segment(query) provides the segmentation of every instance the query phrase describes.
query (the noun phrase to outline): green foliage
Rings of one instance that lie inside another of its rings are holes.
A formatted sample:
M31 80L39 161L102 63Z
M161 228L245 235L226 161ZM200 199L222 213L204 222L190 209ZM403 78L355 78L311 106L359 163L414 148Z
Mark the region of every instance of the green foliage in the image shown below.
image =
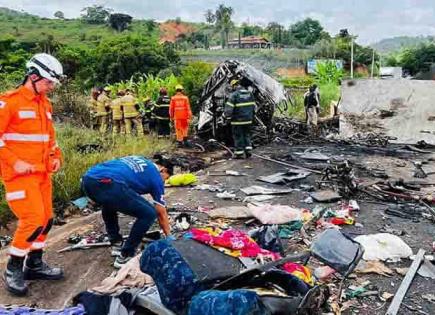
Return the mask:
M90 24L105 24L108 19L112 10L113 9L108 9L103 6L99 5L93 5L95 6L86 7L81 11L85 13L83 13L82 16L82 20L87 23Z
M157 40L138 35L129 35L102 41L93 54L94 81L105 83L113 83L129 79L136 74L157 74L163 68L169 66L169 61L162 46L157 43Z
M285 88L305 87L307 88L315 82L313 77L311 76L306 76L302 77L292 77L284 78L280 80L280 83L284 85Z
M316 43L322 36L323 32L323 28L319 21L309 18L302 21L297 22L290 27L290 37L297 43L299 43L304 46L312 45Z
M185 90L186 95L190 96L190 101L192 108L194 114L198 113L199 109L198 101L202 92L205 83L211 74L213 70L213 66L211 64L199 61L195 62L188 63L181 71L181 75L179 79Z
M415 48L407 48L402 51L398 56L398 63L406 70L412 75L422 72L428 71L430 66L435 62L435 43L428 43L426 44L422 44Z
M221 43L223 49L228 44L229 38L229 34L230 30L235 26L232 20L232 16L234 12L233 8L228 6L228 7L221 3L216 10L214 15L211 10L207 10L205 14L207 22L214 22L215 30L221 34Z
M178 79L172 74L164 78L162 78L151 74L149 75L132 77L130 80L118 82L109 86L112 95L114 98L118 91L128 89L133 90L139 101L143 102L149 98L154 101L156 101L159 95L159 90L164 87L168 90L168 95L173 95L175 92L175 87L178 83Z
M342 69L337 68L336 63L331 61L327 61L323 62L318 62L316 66L316 75L315 73L316 80L319 84L323 85L327 85L332 84L338 85L341 80L343 77L343 73Z
M5 36L0 38L0 90L7 90L12 88L22 81L24 74L25 64L29 57L30 58L31 54L22 49L16 41L14 37L10 36Z

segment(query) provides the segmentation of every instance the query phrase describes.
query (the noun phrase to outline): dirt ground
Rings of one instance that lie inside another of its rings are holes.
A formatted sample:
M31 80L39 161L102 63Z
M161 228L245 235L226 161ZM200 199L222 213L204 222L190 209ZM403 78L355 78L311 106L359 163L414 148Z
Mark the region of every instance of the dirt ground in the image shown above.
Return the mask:
M66 238L73 233L102 229L100 213L94 213L89 216L69 219L68 225L55 228L50 237L48 256L50 263L62 265L66 271L66 279L61 282L35 282L30 284L30 296L23 298L13 297L0 289L0 304L36 305L41 308L61 308L67 305L72 297L81 291L96 285L113 271L109 249L103 248L57 254L57 250L66 246ZM419 223L384 214L386 206L382 204L367 202L366 198L362 196L357 199L361 209L355 221L363 226L347 226L342 230L353 237L364 234L380 233L388 223L390 228L404 232L402 238L416 253L419 248L425 249L427 254L432 254L432 243L435 239L435 224L424 218L419 218ZM235 192L237 199L243 199L244 194L238 189L252 185L271 186L255 180L259 176L284 171L286 167L254 157L249 160L227 160L212 166L199 174L200 184L220 184L229 191ZM401 178L414 181L412 161L429 159L432 155L402 152L398 157L381 150L376 154L361 152L360 148L349 146L324 145L315 147L325 154L338 158L347 159L356 164L378 169L382 168L390 176L390 180ZM238 200L223 200L216 197L216 192L201 191L190 188L168 188L167 193L167 200L172 207L194 211L199 207L206 208L239 205L243 204ZM435 314L435 304L422 299L422 295L435 292L435 281L423 278L417 275L414 279L401 307L400 314ZM370 290L379 291L379 295L385 292L395 293L404 277L396 273L391 278L375 274L363 275L358 274L347 281L345 287L366 280L370 280ZM385 314L390 302L382 302L378 295L354 299L355 306L342 314ZM303 146L274 145L255 149L256 154L279 157L295 156L313 147ZM318 203L308 204L301 201L309 194L302 190L271 199L272 204L283 204L312 209ZM212 224L236 226L249 231L253 226L245 226L243 221L220 220L213 220ZM224 176L211 176L206 173L226 170L233 170L248 174L242 177ZM313 174L305 179L290 183L289 187L298 188L300 184L314 185L319 176ZM199 219L198 225L210 223L205 213L188 212ZM387 263L388 268L410 267L410 260L404 260L399 263ZM367 175L367 171L357 171L357 177L364 180L375 179ZM4 268L6 254L4 249L0 254L0 269ZM295 239L289 241L290 248L296 245L302 247L304 243L298 243L297 234ZM431 162L423 167L427 171L435 170L435 165ZM435 176L431 175L423 181L435 183ZM311 237L322 230L314 229L308 232ZM123 226L127 232L129 219L125 218ZM330 280L331 287L337 287L338 280ZM293 159L290 163L299 164L300 159ZM313 169L319 162L310 164ZM308 167L308 163L303 164Z

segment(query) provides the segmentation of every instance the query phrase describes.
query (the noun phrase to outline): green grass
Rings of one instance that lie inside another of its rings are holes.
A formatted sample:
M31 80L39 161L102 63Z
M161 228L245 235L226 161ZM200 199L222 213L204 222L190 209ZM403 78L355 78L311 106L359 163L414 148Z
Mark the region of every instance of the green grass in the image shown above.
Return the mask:
M63 207L72 200L81 196L80 187L80 179L89 167L98 163L115 158L130 155L140 155L152 157L153 153L158 152L171 150L172 146L171 142L167 140L163 140L150 136L145 136L140 138L134 137L128 138L121 136L114 138L109 135L105 137L101 136L98 132L83 128L79 128L69 125L58 126L57 131L57 141L62 149L64 160L64 164L61 170L53 177L54 183L53 198L56 206ZM5 223L12 217L6 202L4 200L4 191L3 186L0 186L0 193L2 197L0 203L0 222ZM101 152L80 153L77 149L79 145L84 145L86 144L97 144L101 146Z
M329 110L331 101L338 101L340 94L340 86L333 84L324 84L319 86L320 94L321 102L320 100L321 111L320 115L325 116L329 115ZM303 96L306 91L305 89L292 89L291 92L293 96L294 102L294 106L289 107L288 116L300 119L305 119L305 115L304 100Z

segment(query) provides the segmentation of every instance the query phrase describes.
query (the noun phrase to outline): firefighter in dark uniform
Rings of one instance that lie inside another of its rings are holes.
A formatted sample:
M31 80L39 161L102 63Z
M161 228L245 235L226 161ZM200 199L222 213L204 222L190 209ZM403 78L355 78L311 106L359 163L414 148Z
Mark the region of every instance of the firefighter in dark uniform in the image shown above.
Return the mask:
M255 113L255 101L252 93L248 89L248 82L244 80L239 81L237 80L232 80L231 85L235 91L230 96L225 105L225 110L224 117L231 120L232 131L235 148L235 157L239 159L243 158L244 154L245 154L247 158L251 157L252 152L251 133L251 129Z
M153 110L153 114L155 118L156 123L156 127L159 137L166 137L170 136L170 116L169 112L170 102L170 98L167 94L167 88L161 88L159 92L160 95L157 100Z

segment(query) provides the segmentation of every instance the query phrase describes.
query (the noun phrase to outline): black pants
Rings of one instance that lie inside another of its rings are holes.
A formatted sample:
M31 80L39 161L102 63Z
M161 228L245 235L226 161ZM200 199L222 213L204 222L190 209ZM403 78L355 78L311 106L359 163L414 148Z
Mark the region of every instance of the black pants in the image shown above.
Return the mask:
M166 136L170 135L170 121L168 120L162 120L158 119L157 122L157 129L158 135Z
M120 252L125 256L133 256L143 237L155 221L157 217L155 207L148 202L139 194L123 183L116 182L109 179L104 183L100 180L85 176L82 179L82 188L88 197L98 204L102 205L102 215L110 241L113 242L122 241L123 239L120 233L120 228L118 222L118 212L135 217L136 220L131 228L129 236L125 242Z
M236 156L240 156L244 154L245 153L249 153L252 151L251 134L251 124L247 125L232 125L233 140L234 138L235 154Z

